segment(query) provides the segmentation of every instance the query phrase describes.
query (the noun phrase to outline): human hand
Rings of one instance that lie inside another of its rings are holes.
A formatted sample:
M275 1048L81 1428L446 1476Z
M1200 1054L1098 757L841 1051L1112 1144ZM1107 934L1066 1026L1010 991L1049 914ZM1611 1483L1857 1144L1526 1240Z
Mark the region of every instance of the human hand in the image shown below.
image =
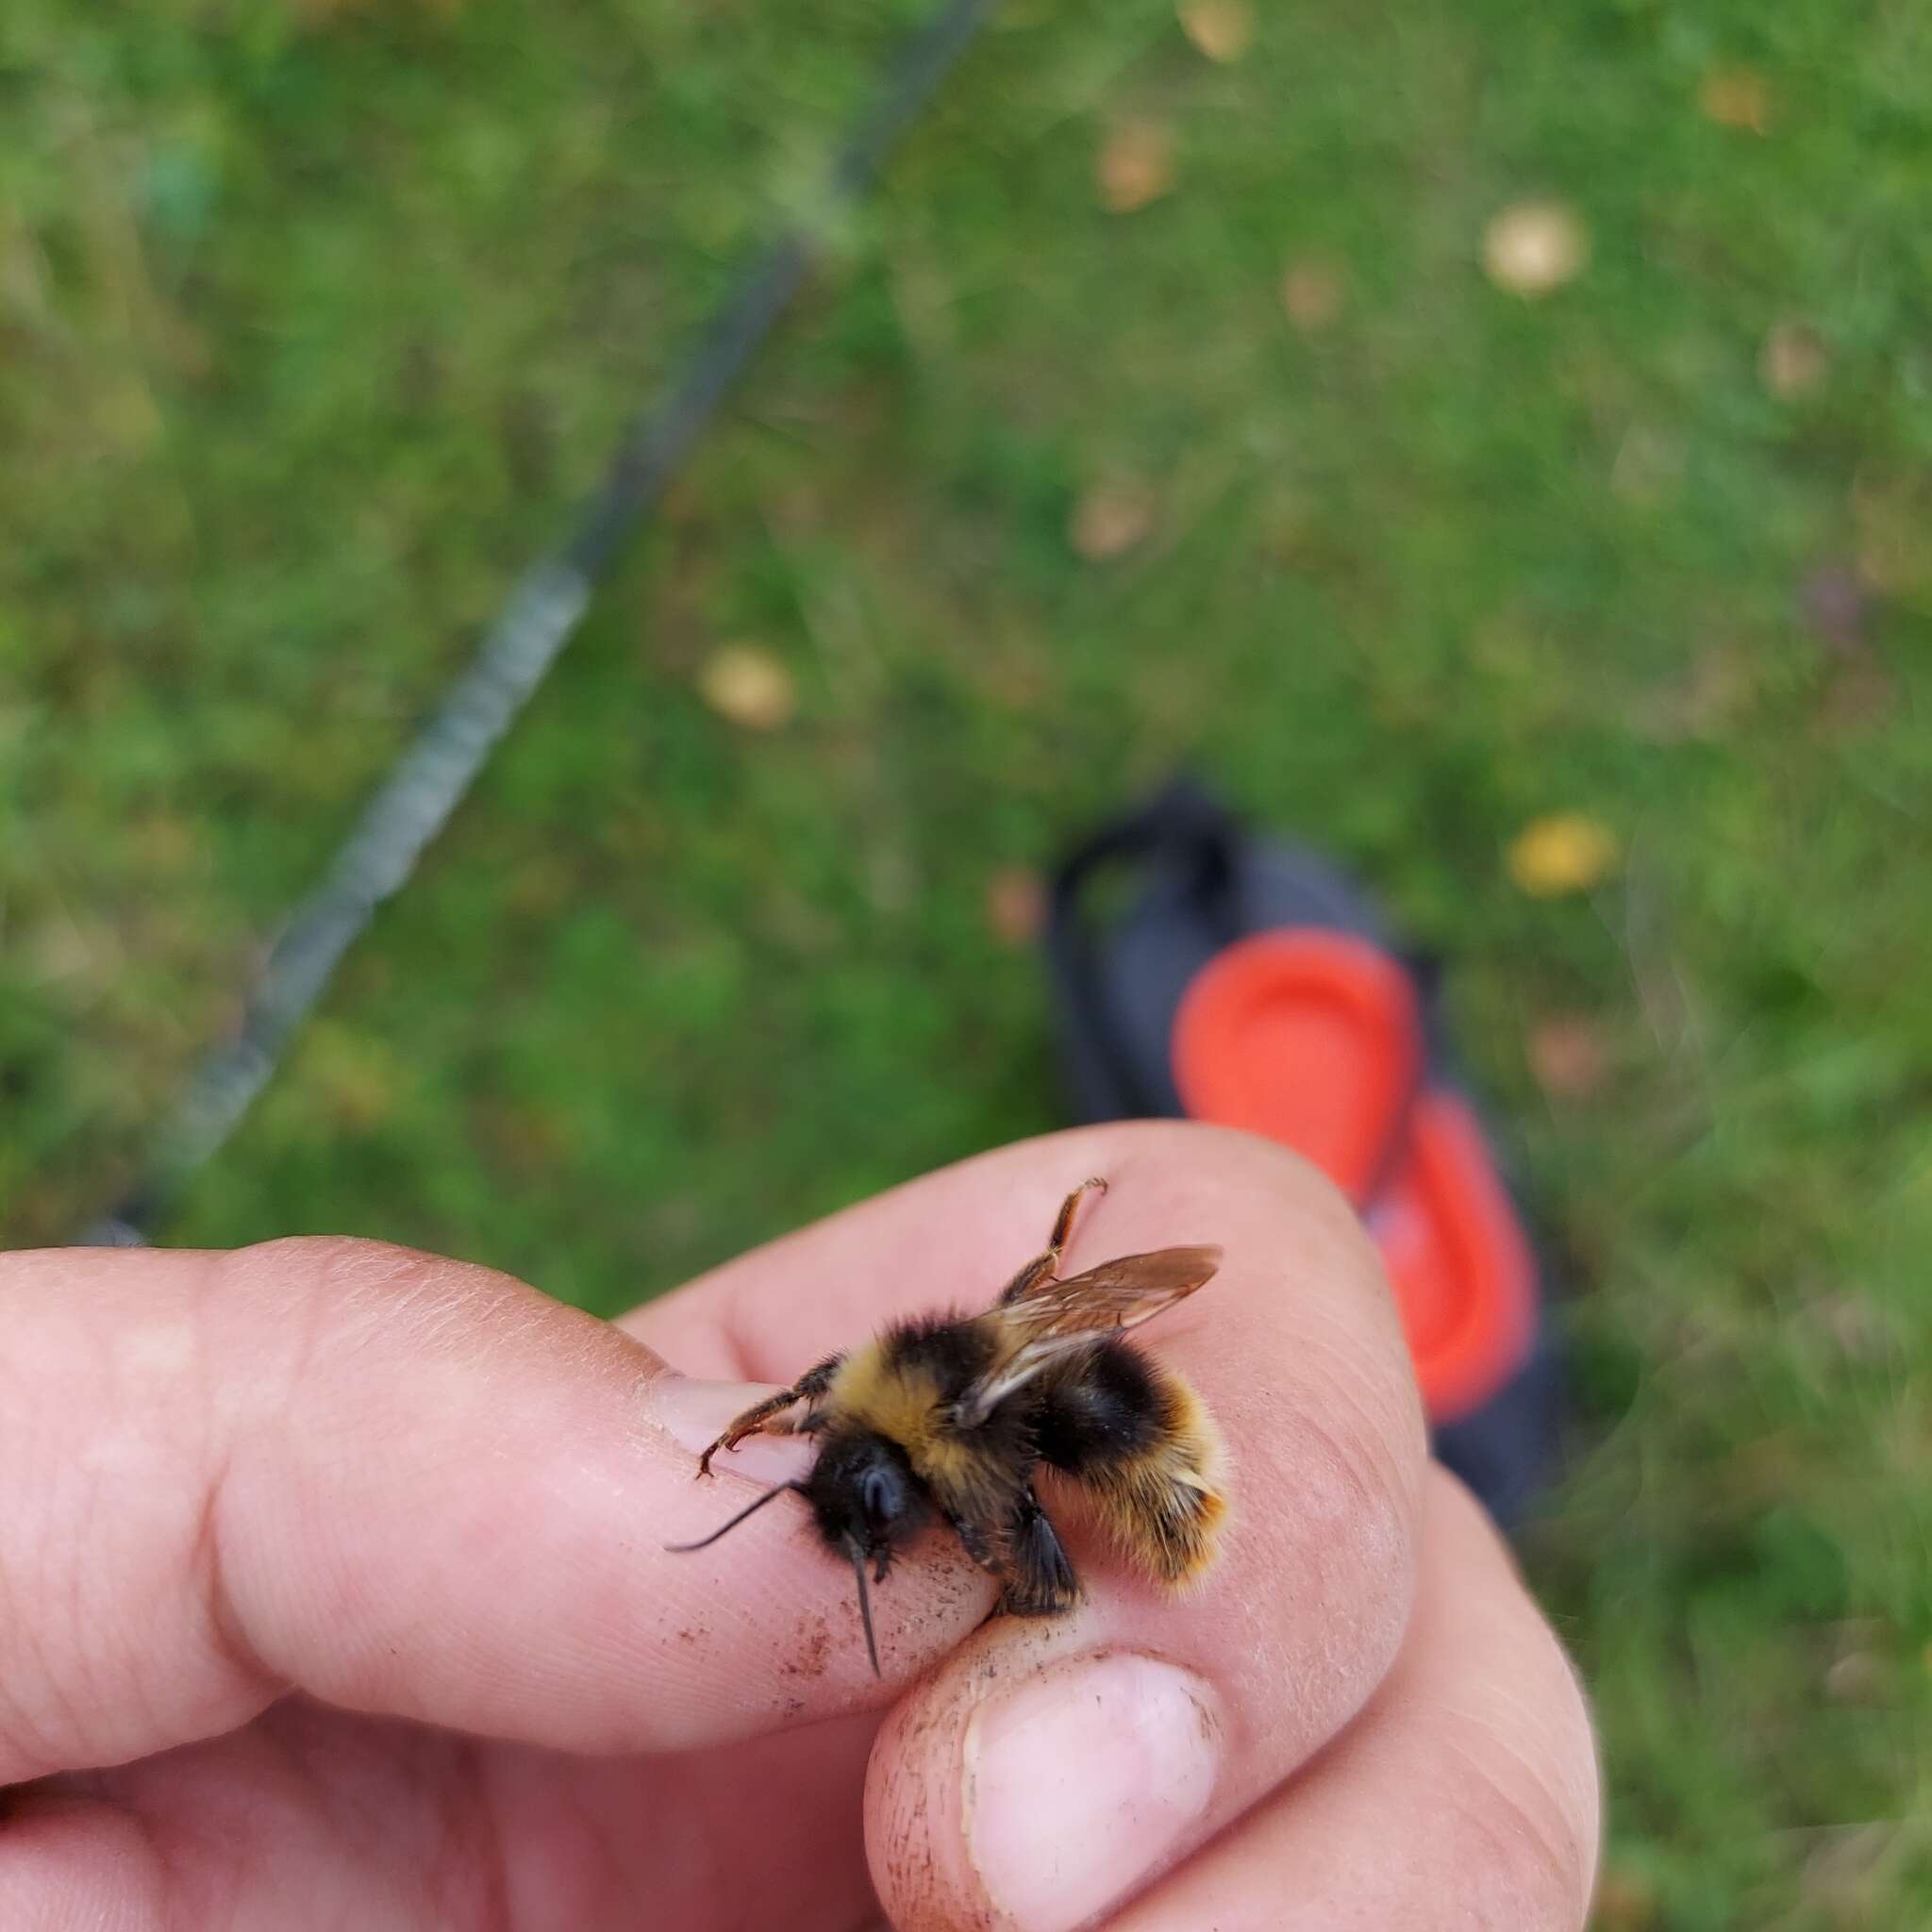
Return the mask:
M625 1928L1058 1932L1103 1922L1116 1932L1339 1926L1578 1928L1585 1918L1599 1828L1594 1745L1575 1680L1484 1517L1428 1462L1402 1339L1372 1249L1326 1183L1258 1141L1169 1123L1095 1127L1008 1148L914 1183L736 1261L612 1327L488 1271L365 1242L301 1240L227 1255L63 1250L0 1257L0 1923L11 1932L246 1928ZM851 1580L784 1501L700 1555L662 1548L713 1528L795 1444L755 1442L695 1483L694 1454L751 1395L741 1378L787 1379L896 1312L983 1305L1037 1248L1065 1190L1091 1172L1114 1184L1081 1218L1066 1266L1182 1241L1222 1242L1222 1274L1144 1338L1203 1391L1230 1441L1234 1517L1222 1561L1193 1596L1165 1599L1093 1548L1074 1492L1047 1496L1088 1590L1064 1619L988 1621L992 1587L936 1532L873 1594L884 1681L867 1664Z

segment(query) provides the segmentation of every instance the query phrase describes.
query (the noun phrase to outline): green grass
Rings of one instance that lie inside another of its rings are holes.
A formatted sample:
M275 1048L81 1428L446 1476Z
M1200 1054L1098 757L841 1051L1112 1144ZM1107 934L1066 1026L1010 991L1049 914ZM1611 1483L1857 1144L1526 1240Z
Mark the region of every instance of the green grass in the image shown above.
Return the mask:
M488 1260L605 1310L882 1184L1058 1119L1037 963L988 928L985 891L1186 757L1256 811L1345 856L1439 952L1470 1058L1515 1134L1539 1210L1573 1257L1580 1454L1526 1557L1598 1696L1614 1799L1606 1926L1828 1932L1932 1923L1932 14L1906 0L1648 0L1269 8L1245 61L1203 61L1158 0L1011 0L406 897L381 918L246 1131L198 1182L172 1237L225 1244L293 1229L356 1229ZM10 0L0 22L0 1212L13 1240L56 1239L104 1198L296 896L527 556L557 531L625 413L674 366L741 253L777 218L915 10L909 1L601 0L256 7ZM1490 216L1531 194L1571 202L1592 238L1586 272L1541 303L1503 293L1479 267ZM1528 899L1502 860L1524 823L1564 809L1609 825L1624 861L1589 895ZM788 729L746 734L704 706L697 673L725 640L775 652L802 693ZM1175 192L1129 217L1098 209L1091 165L1106 128L1130 115L1172 124ZM1117 474L1156 485L1155 533L1115 562L1082 562L1066 536L1081 491ZM1525 1041L1554 1016L1584 1017L1607 1049L1589 1097L1543 1095ZM1344 266L1348 299L1332 329L1304 337L1276 301L1283 262L1316 254ZM1804 395L1769 392L1759 345L1785 320L1816 329L1829 362ZM1726 65L1762 77L1766 133L1713 123L1698 90ZM1859 579L1867 614L1847 637L1806 612L1819 573Z

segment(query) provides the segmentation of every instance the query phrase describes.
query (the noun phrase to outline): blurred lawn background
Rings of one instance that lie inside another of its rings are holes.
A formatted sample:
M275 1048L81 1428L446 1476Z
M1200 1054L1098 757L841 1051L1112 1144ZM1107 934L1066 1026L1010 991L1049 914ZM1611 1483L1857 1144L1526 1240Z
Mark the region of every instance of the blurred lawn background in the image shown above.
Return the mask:
M1070 836L1187 758L1251 809L1356 864L1449 968L1451 1008L1574 1273L1580 1453L1525 1556L1598 1697L1614 1797L1605 1928L1913 1928L1932 1922L1932 12L1908 0L1648 0L1265 8L1164 0L1009 0L401 904L385 913L261 1107L168 1232L194 1243L346 1229L480 1258L607 1311L866 1191L1057 1120L1029 881ZM819 158L919 10L913 0L301 2L8 0L0 22L0 1211L13 1241L58 1239L106 1200L178 1076L226 1023L252 962L526 558L557 534L624 419L676 365L739 259L814 182Z

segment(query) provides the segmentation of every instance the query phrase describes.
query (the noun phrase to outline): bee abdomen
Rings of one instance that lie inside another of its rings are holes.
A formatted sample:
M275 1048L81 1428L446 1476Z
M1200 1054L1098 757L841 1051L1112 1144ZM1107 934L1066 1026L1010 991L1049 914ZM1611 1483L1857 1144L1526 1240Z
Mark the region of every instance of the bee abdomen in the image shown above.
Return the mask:
M1041 1457L1086 1486L1115 1544L1158 1580L1175 1586L1200 1575L1215 1558L1217 1532L1225 1516L1224 1455L1218 1429L1193 1390L1178 1376L1158 1367L1123 1340L1101 1344L1043 1392L1035 1424Z

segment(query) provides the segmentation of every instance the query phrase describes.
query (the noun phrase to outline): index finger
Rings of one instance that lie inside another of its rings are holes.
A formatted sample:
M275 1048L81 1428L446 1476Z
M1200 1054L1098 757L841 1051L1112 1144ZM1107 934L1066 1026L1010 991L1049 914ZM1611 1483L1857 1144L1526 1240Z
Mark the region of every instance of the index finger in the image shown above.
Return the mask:
M706 1568L663 1547L714 1524L741 1483L696 1484L692 1457L658 1421L662 1391L683 1381L620 1331L491 1271L372 1243L323 1239L217 1254L65 1250L0 1257L0 1783L121 1762L233 1729L291 1690L337 1706L581 1752L664 1749L712 1743L887 1699L864 1664L846 1583L805 1548L734 1541ZM909 1674L971 1628L991 1597L961 1557L941 1554L905 1577L897 1668Z

